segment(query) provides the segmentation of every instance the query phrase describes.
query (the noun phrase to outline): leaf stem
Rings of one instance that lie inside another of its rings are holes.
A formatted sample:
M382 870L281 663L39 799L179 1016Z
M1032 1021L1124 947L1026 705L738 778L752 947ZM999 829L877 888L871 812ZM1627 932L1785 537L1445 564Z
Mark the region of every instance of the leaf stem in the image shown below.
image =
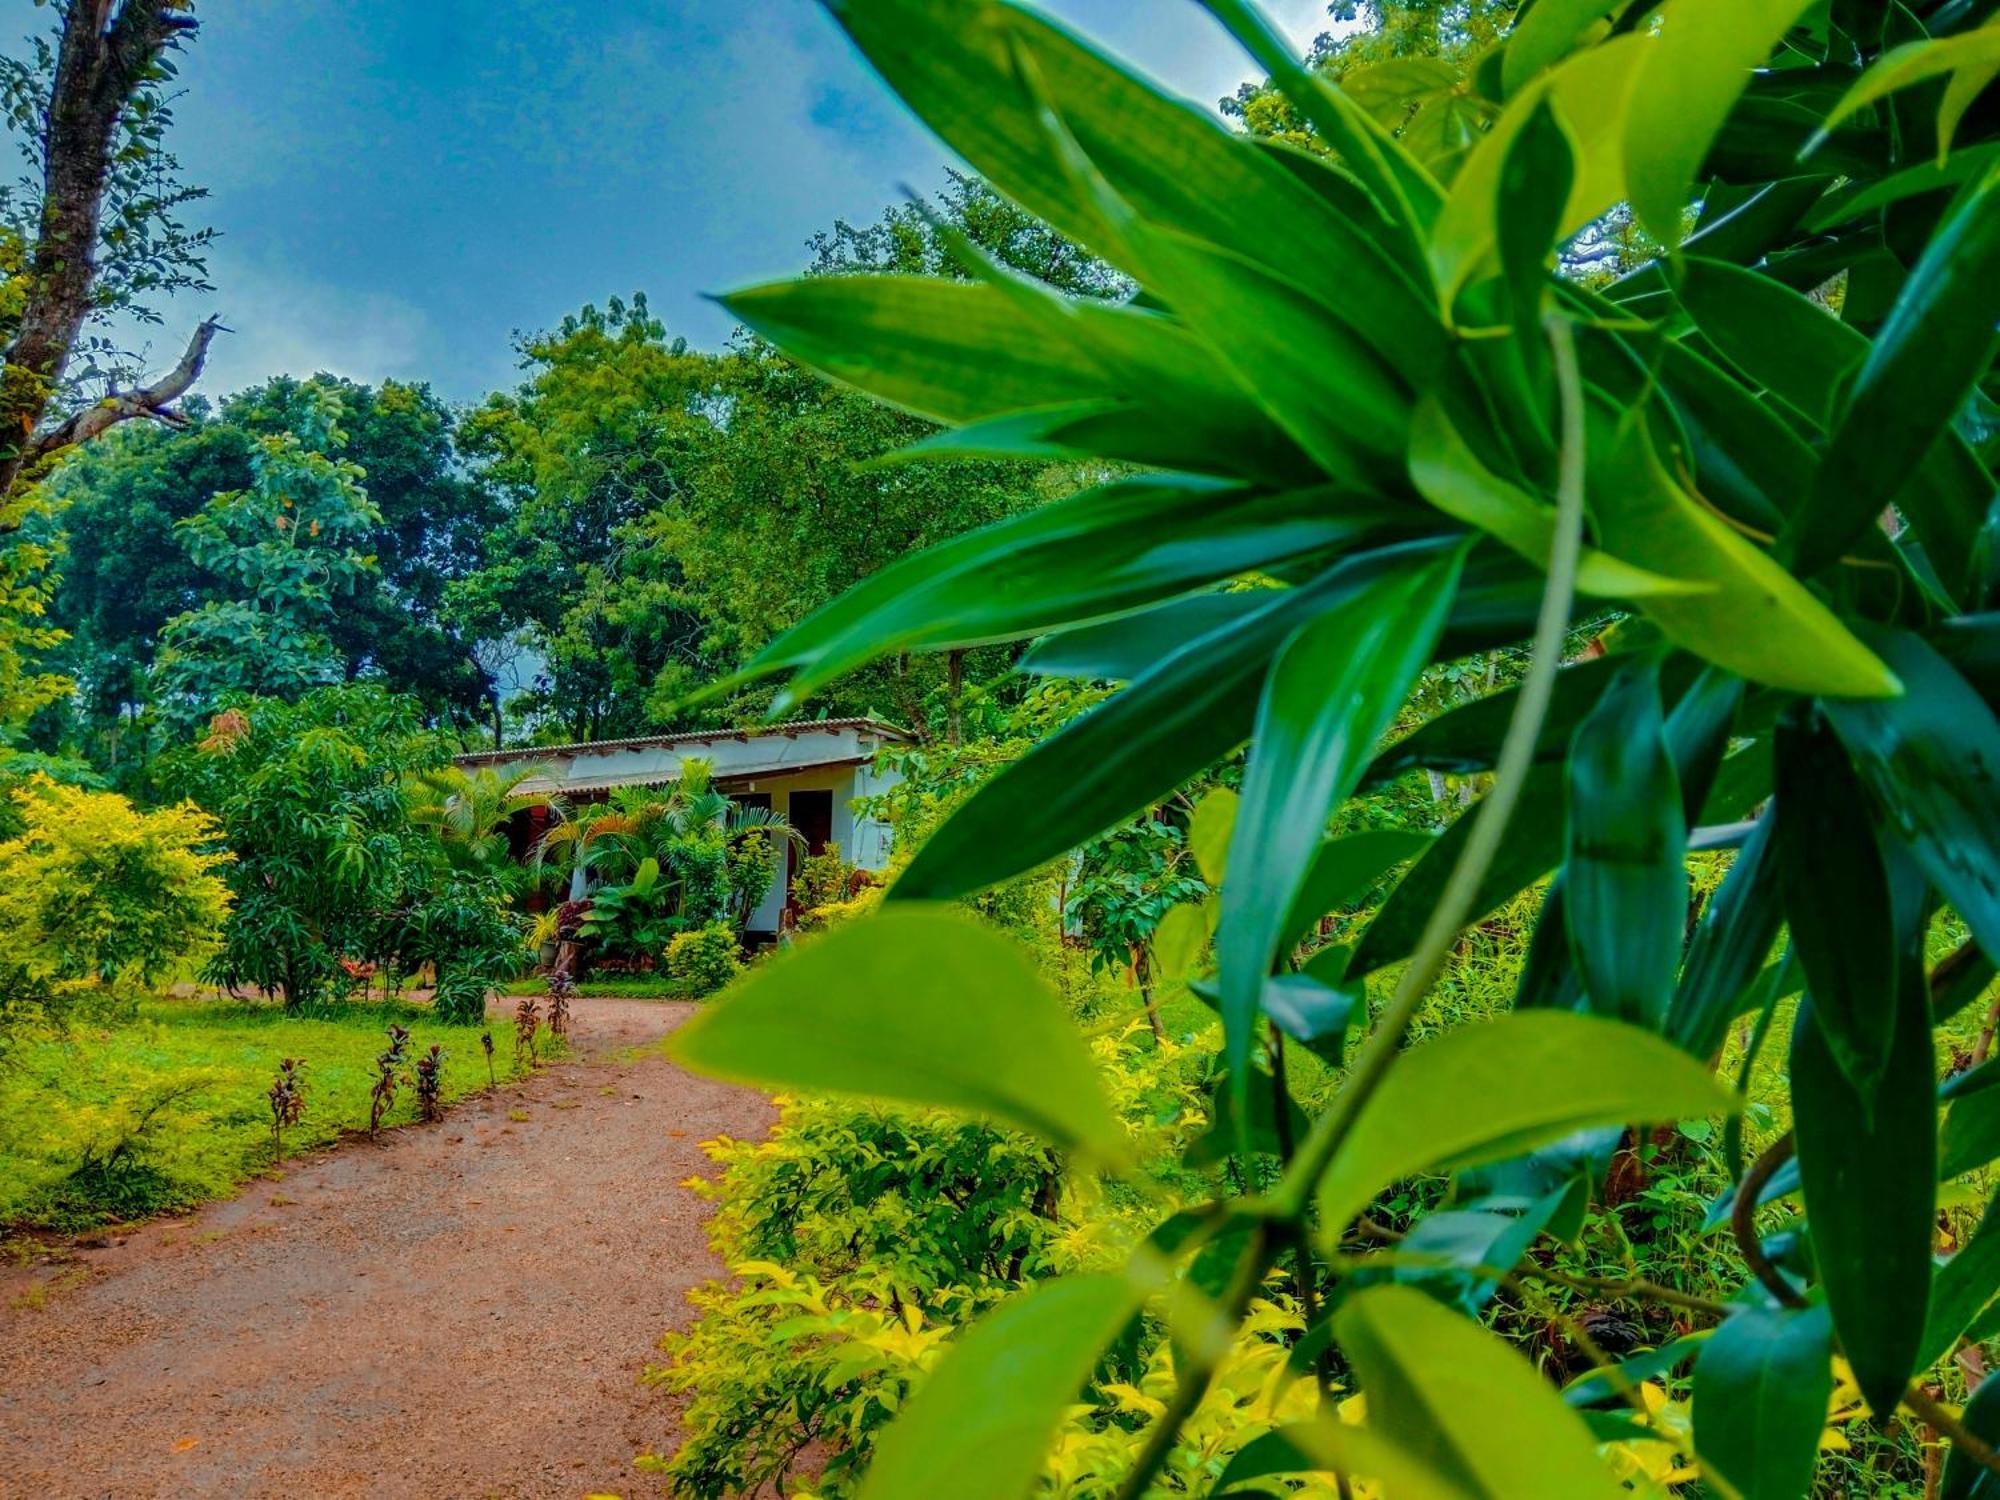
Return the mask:
M1744 1261L1759 1281L1783 1307L1796 1308L1806 1306L1805 1299L1765 1254L1757 1233L1754 1220L1759 1197L1770 1179L1795 1153L1795 1136L1788 1131L1764 1149L1745 1174L1737 1189L1730 1220L1732 1234Z
M1523 791L1561 663L1581 550L1584 509L1584 424L1582 383L1570 323L1553 314L1546 321L1561 404L1561 449L1556 514L1547 575L1528 665L1496 763L1493 786L1474 812L1469 836L1378 1025L1352 1066L1348 1080L1319 1119L1277 1188L1271 1207L1275 1217L1294 1218L1303 1215L1315 1186L1395 1060L1407 1030L1445 964L1460 931L1474 915L1480 889Z
M1141 1500L1172 1450L1181 1428L1206 1394L1225 1351L1206 1333L1190 1343L1165 1408L1148 1432L1146 1442L1118 1490L1116 1500ZM1232 1331L1240 1324L1273 1259L1274 1249L1270 1224L1260 1222L1253 1231L1223 1297L1212 1308L1216 1323L1226 1323Z
M1955 1449L1988 1470L2000 1473L2000 1452L1971 1430L1918 1384L1913 1382L1904 1395L1902 1404L1921 1420L1951 1440Z

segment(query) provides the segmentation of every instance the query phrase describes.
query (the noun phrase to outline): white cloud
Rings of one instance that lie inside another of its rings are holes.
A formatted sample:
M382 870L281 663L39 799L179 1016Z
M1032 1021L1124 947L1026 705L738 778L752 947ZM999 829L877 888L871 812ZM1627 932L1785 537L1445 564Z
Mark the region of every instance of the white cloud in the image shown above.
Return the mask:
M184 294L162 309L163 323L146 330L148 368L163 368L175 359L188 330L204 313L216 312L229 331L215 340L198 390L214 398L281 374L303 377L324 371L373 384L385 378L426 379L435 374L441 340L424 308L391 294L318 283L279 263L241 259L218 246L210 271L219 291L198 296Z

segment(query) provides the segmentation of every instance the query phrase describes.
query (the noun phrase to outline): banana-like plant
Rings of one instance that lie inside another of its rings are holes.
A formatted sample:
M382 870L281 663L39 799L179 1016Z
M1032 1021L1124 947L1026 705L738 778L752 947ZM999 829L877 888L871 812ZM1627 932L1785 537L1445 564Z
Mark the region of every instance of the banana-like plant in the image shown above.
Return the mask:
M1950 1442L1943 1492L1999 1482L2000 1384L1940 1402L1940 1360L1996 1326L2000 1209L1942 1264L1933 1257L1940 1182L2000 1159L2000 1064L1943 1082L1935 1029L1985 991L2000 955L2000 558L1993 358L2000 286L2000 23L1989 0L1536 0L1459 82L1484 133L1426 158L1295 55L1246 0L1203 0L1310 126L1312 150L1235 135L1032 12L997 0L826 0L831 13L901 99L988 182L1133 280L1124 305L1068 299L959 247L971 281L844 275L758 286L725 299L738 318L812 367L946 427L905 457L1103 460L1140 471L900 561L767 647L750 672L787 675L776 711L876 655L1035 639L1024 668L1125 686L992 779L917 852L882 909L762 969L672 1039L689 1066L786 1089L844 1091L981 1113L1116 1173L1128 1153L1081 1036L1008 941L943 908L1112 828L1247 743L1214 939L1229 1118L1248 1131L1250 1090L1283 1089L1283 1049L1308 1047L1344 1067L1339 1092L1284 1151L1276 1188L1175 1214L1119 1273L1045 1282L971 1328L877 1446L866 1500L1012 1500L1033 1488L1051 1433L1108 1344L1150 1304L1174 1323L1179 1382L1118 1494L1147 1494L1252 1297L1281 1274L1313 1324L1308 1343L1367 1396L1365 1422L1298 1421L1259 1444L1256 1475L1329 1472L1396 1497L1617 1496L1590 1425L1500 1339L1396 1276L1476 1290L1539 1272L1526 1246L1561 1233L1623 1127L1720 1118L1738 1181L1715 1215L1742 1265L1743 1293L1725 1307L1662 1288L1596 1285L1604 1298L1665 1297L1713 1332L1672 1352L1694 1363L1694 1429L1673 1440L1717 1496L1805 1495L1839 1357L1879 1419L1902 1407ZM1465 925L1547 878L1537 933L1513 1012L1406 1046L1408 1029ZM1491 775L1483 798L1427 846L1324 833L1355 792L1423 767ZM1490 1232L1383 1245L1355 1233L1371 1200L1395 1181L1464 1172L1455 1210ZM1789 1046L1790 1130L1753 1144L1713 1062L1740 1018L1756 1052ZM1524 644L1521 681L1382 744L1427 665ZM1289 972L1302 935L1403 860L1408 867L1341 966ZM1563 247L1616 221L1657 250L1602 285L1568 273ZM1758 1207L1779 1196L1803 1207L1810 1263L1765 1246ZM1738 851L1690 935L1686 853ZM1566 666L1565 633L1596 621L1606 652Z

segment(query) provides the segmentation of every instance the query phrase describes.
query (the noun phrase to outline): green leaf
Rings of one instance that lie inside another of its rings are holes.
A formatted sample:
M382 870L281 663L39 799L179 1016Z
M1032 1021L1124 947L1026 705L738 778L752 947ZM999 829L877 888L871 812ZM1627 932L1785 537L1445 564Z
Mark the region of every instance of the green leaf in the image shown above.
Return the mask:
M1659 34L1634 84L1626 116L1624 139L1628 193L1636 215L1653 235L1671 245L1678 242L1690 191L1718 132L1757 69L1813 0L1668 0L1658 11Z
M1364 785L1376 786L1416 768L1462 774L1492 770L1518 700L1518 688L1509 686L1443 712L1391 745L1370 767ZM1536 760L1547 761L1565 757L1577 727L1594 708L1614 677L1625 669L1629 657L1613 654L1567 664L1556 676L1552 697L1536 746ZM1687 655L1672 655L1661 667L1661 689L1668 700L1678 699L1702 668Z
M1064 299L1038 286L938 280L909 276L844 275L779 282L740 290L722 299L731 312L814 369L918 415L949 423L991 423L1012 445L1025 441L1019 424L1064 421L1064 443L1106 456L1181 467L1198 451L1224 456L1228 472L1263 477L1301 477L1305 459L1268 419L1236 391L1228 375L1174 319L1143 309ZM990 445L998 440L990 433L968 441ZM1116 423L1103 414L1124 411Z
M1938 1500L1993 1500L2000 1495L2000 1476L1964 1452L1954 1443L1945 1460L1938 1491ZM2000 1379L1988 1376L1965 1406L1962 1419L1967 1429L1990 1446L2000 1441Z
M1477 1317L1501 1287L1501 1277L1512 1271L1543 1231L1565 1210L1581 1215L1588 1196L1587 1180L1580 1175L1561 1187L1528 1202L1433 1211L1419 1220L1396 1247L1392 1279L1399 1284L1418 1286L1469 1316ZM1354 1273L1358 1279L1370 1275L1365 1265Z
M1294 630L1386 571L1399 571L1412 555L1436 557L1457 544L1423 542L1361 555L1302 588L1264 591L1262 607L1170 653L1109 701L1064 728L1000 772L934 832L892 890L895 899L950 899L984 888L1056 857L1151 804L1238 747L1249 735L1261 683L1272 655Z
M1234 1494L1264 1496L1269 1492L1261 1488L1241 1491L1234 1487L1251 1481L1276 1475L1306 1472L1318 1467L1316 1461L1300 1448L1286 1428L1279 1428L1256 1437L1235 1452L1215 1482L1214 1492L1218 1497Z
M1690 255L1682 259L1678 296L1703 333L1728 360L1815 426L1830 433L1839 423L1844 401L1872 347L1866 337L1809 298L1771 278L1731 265ZM1993 489L1992 481L1969 447L1956 434L1945 433L1895 491L1882 498L1904 510L1935 556L1968 560Z
M1582 1129L1602 1125L1664 1122L1731 1112L1736 1103L1701 1064L1654 1036L1614 1021L1555 1011L1534 1011L1456 1028L1401 1055L1361 1112L1319 1186L1320 1229L1331 1242L1385 1185L1419 1173L1448 1171L1518 1155Z
M1909 961L1898 986L1894 1042L1872 1101L1857 1092L1829 1050L1810 1001L1801 1005L1793 1036L1790 1071L1798 1161L1817 1271L1841 1344L1866 1402L1878 1418L1886 1418L1900 1399L1921 1352L1931 1281L1931 1244L1936 1206L1935 1069L1927 992L1920 963Z
M1917 1369L1926 1369L1942 1358L2000 1294L2000 1215L1991 1204L1970 1241L1934 1271L1930 1302ZM1953 1175L1948 1164L1943 1170L1946 1177ZM1947 1126L1947 1154L1949 1150L1949 1122Z
M1329 816L1352 791L1380 739L1393 722L1417 674L1429 659L1450 608L1464 554L1456 550L1442 557L1415 555L1399 570L1382 574L1310 621L1286 642L1266 679L1233 833L1230 861L1237 875L1224 886L1217 944L1226 1065L1242 1087L1252 1042L1258 996L1286 937L1288 919L1319 848Z
M1565 776L1561 764L1541 764L1530 769L1506 839L1482 879L1470 909L1479 919L1550 871L1560 861L1564 840ZM1410 955L1441 894L1472 827L1472 818L1461 814L1413 865L1370 921L1349 966L1350 975L1362 975Z
M1326 914L1355 905L1396 865L1420 855L1434 840L1429 834L1399 829L1369 830L1324 842L1317 848L1301 882L1283 929L1284 937L1298 943Z
M1568 1405L1584 1407L1616 1398L1627 1385L1634 1387L1669 1374L1696 1354L1712 1335L1712 1330L1701 1330L1696 1333L1673 1339L1655 1348L1643 1350L1611 1365L1594 1368L1579 1376L1562 1388L1562 1397ZM1623 1378L1623 1384L1612 1376L1614 1371Z
M1797 1500L1808 1493L1832 1394L1831 1321L1824 1307L1789 1309L1753 1307L1733 1312L1704 1344L1693 1376L1693 1416L1696 1442L1705 1465L1712 1466L1747 1500Z
M869 660L895 651L948 649L1020 638L1048 628L1112 616L1212 584L1243 570L1342 551L1381 527L1378 519L1337 504L1328 490L1259 495L1184 476L1158 476L1113 482L1000 522L892 564L833 601L760 652L749 670L799 669L785 696L793 702Z
M1958 151L1946 163L1927 162L1912 166L1881 179L1855 185L1857 192L1827 195L1802 226L1810 231L1823 231L1911 197L1920 196L1959 185L1981 175L2000 157L2000 141Z
M1144 675L1163 658L1200 637L1240 623L1270 604L1269 590L1259 588L1208 593L1185 598L1093 624L1063 630L1042 638L1022 657L1018 668L1024 674L1076 680L1132 681Z
M1246 253L1210 245L1175 230L1132 227L1145 259L1148 284L1159 289L1251 399L1336 482L1395 493L1404 466L1412 399L1405 372L1422 364L1414 349L1410 362L1389 362L1326 312L1323 304L1256 264Z
M1381 214L1395 227L1409 235L1433 223L1444 197L1436 181L1395 139L1391 132L1374 120L1322 74L1304 65L1295 46L1246 0L1200 0L1267 73L1289 101L1329 145L1344 166L1373 197Z
M1035 1487L1065 1409L1074 1401L1106 1348L1136 1313L1141 1299L1130 1279L1118 1274L1097 1274L1047 1281L998 1305L957 1340L878 1441L859 1493L862 1500L1023 1500Z
M1088 1048L1021 947L994 929L948 910L901 905L834 929L753 973L671 1035L668 1054L694 1072L775 1089L838 1092L961 1111L1028 1131L1061 1147L1113 1162L1127 1154L1126 1132L1105 1100Z
M1881 813L1877 825L1885 841L1903 847L1965 922L1987 956L2000 959L2000 726L1991 707L1924 641L1909 633L1869 628L1864 637L1906 684L1902 698L1872 702L1827 702L1823 708Z
M1240 795L1230 787L1216 787L1204 795L1189 817L1187 845L1204 880L1212 886L1221 887L1225 880L1232 836L1237 823L1240 805Z
M1653 568L1673 577L1714 584L1714 594L1693 597L1657 596L1640 601L1647 615L1673 642L1746 679L1802 693L1882 698L1900 691L1895 678L1826 606L1774 561L1692 497L1662 467L1643 422L1593 434L1590 498L1601 544L1613 554L1645 557Z
M1580 1415L1565 1404L1527 1360L1497 1336L1413 1289L1393 1285L1365 1289L1347 1298L1334 1318L1335 1338L1359 1374L1368 1409L1367 1427L1465 1495L1485 1500L1521 1500L1530 1496L1560 1497L1564 1500L1608 1500L1625 1492L1596 1457L1596 1444Z
M1564 58L1595 31L1608 28L1608 20L1629 0L1541 0L1519 13L1506 41L1502 70L1503 91L1511 96L1544 69Z
M1773 408L1680 340L1667 340L1662 347L1661 381L1689 438L1702 492L1735 518L1771 536L1782 528L1785 516L1798 505L1802 476L1810 474L1819 459L1811 447Z
M1985 1087L1955 1100L1944 1118L1940 1142L1940 1177L1948 1181L2000 1158L2000 1091Z
M1695 1057L1709 1058L1723 1042L1729 1025L1755 997L1755 987L1782 923L1782 905L1770 850L1774 818L1761 818L1736 856L1727 875L1709 901L1689 943L1687 957L1669 1015L1667 1035Z
M994 187L1064 234L1143 279L1147 267L1100 200L1064 163L1015 67L1018 47L1085 157L1116 199L1146 222L1172 227L1215 246L1234 246L1275 276L1300 287L1338 286L1343 310L1378 352L1391 355L1437 337L1435 321L1406 272L1375 243L1264 151L1225 130L1206 112L1172 98L1038 16L989 0L827 0L829 9L888 83L932 129Z
M1416 407L1409 443L1409 479L1428 502L1446 515L1487 532L1531 564L1545 569L1555 534L1555 509L1485 468L1434 398L1427 398ZM1669 578L1588 547L1579 562L1577 589L1597 597L1642 599L1656 594L1698 594L1712 592L1712 585Z
M1155 929L1150 943L1151 969L1155 980L1168 982L1187 979L1194 971L1210 938L1209 903L1197 904L1182 901L1167 910Z
M1342 1054L1346 1029L1363 996L1359 985L1339 986L1323 981L1310 965L1305 973L1276 975L1266 980L1258 1002L1279 1032L1303 1044L1336 1066Z
M2000 314L2000 164L1960 199L1931 239L1867 352L1805 504L1792 516L1778 547L1804 576L1830 563L1871 526L1944 434L1991 364ZM1948 540L1933 535L1927 537L1934 547Z
M1834 106L1807 146L1809 152L1825 140L1842 120L1892 93L1932 78L1964 70L1977 76L2000 62L2000 26L1990 21L1978 29L1955 36L1909 42L1881 54ZM1951 132L1945 131L1940 142L1940 156L1947 147Z
M1866 1103L1887 1066L1895 1024L1898 957L1886 866L1868 818L1862 814L1864 794L1841 743L1825 726L1796 713L1779 723L1775 743L1779 779L1772 847L1776 877L1789 921L1793 954L1804 971L1825 1041L1859 1097Z
M1448 313L1461 289L1495 266L1502 205L1500 190L1506 163L1516 137L1526 126L1539 102L1549 101L1574 142L1575 177L1556 222L1557 237L1575 232L1626 195L1622 149L1625 103L1651 38L1630 34L1574 55L1524 89L1491 128L1460 169L1431 233L1429 257L1442 308Z
M1768 389L1822 430L1831 430L1837 418L1839 397L1851 372L1868 356L1868 339L1808 298L1768 276L1720 261L1690 254L1682 259L1675 292L1705 338L1755 383Z
M1564 875L1564 905L1571 956L1592 1012L1658 1031L1665 1024L1678 967L1687 906L1686 833L1678 776L1665 742L1657 660L1629 664L1578 729L1568 760L1568 836Z

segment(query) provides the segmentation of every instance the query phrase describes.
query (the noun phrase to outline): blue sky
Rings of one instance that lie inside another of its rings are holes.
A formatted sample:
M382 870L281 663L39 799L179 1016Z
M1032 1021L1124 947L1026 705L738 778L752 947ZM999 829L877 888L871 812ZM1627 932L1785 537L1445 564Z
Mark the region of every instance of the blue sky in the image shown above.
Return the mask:
M709 347L727 338L728 319L699 295L798 269L808 235L837 219L870 220L908 184L935 186L949 157L884 89L813 0L644 0L621 6L555 0L212 0L201 6L202 33L184 59L175 146L192 180L211 188L205 216L223 234L211 259L215 293L165 307L166 326L150 332L155 364L169 362L196 317L216 309L235 332L216 344L204 389L220 393L280 372L428 379L450 399L471 399L514 378L511 331L546 327L583 303L642 288L672 330ZM1192 0L1045 0L1045 7L1206 106L1254 71ZM1325 23L1324 0L1267 0L1267 8L1303 46Z

